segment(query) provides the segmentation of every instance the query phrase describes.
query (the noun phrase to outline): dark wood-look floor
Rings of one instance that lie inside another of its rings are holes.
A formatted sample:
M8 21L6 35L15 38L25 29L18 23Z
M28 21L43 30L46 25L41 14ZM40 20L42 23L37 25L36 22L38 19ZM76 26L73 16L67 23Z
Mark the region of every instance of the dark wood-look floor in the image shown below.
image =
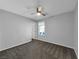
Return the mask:
M0 59L77 59L77 58L73 49L68 48L61 46L49 43L37 40L32 40L31 42L18 46L10 49L4 50L6 51L1 51L0 54Z

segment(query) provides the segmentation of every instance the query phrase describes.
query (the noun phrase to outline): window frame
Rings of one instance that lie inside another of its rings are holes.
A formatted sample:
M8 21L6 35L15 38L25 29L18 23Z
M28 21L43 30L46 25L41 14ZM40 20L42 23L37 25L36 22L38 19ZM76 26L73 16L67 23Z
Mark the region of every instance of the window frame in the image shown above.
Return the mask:
M45 36L45 22L43 21L39 22L38 23L38 35L41 36Z

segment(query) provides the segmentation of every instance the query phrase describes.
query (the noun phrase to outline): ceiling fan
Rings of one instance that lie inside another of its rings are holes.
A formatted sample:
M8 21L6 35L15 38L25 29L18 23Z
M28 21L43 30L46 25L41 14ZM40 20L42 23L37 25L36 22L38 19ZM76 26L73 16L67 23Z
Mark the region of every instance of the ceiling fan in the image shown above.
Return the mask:
M44 11L42 6L38 6L36 9L37 15L40 16L40 15L45 16L47 15Z
M32 8L36 11L32 13L30 14L32 15L36 14L38 16L44 16L48 15L47 11L46 13L43 6L41 5L39 0L37 0L37 7L33 8L32 6L31 8L29 7L28 9L32 9Z

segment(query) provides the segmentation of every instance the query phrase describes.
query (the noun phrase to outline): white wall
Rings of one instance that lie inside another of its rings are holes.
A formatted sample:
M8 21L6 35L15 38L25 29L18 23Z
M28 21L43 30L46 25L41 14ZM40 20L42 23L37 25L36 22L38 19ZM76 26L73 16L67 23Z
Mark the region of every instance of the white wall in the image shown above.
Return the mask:
M78 55L78 7L77 5L74 11L74 47L77 57Z
M0 51L6 49L16 46L22 44L26 43L30 41L31 41L32 37L33 35L34 37L35 32L34 34L35 28L34 30L35 24L35 22L30 20L27 18L25 18L21 16L13 14L12 13L1 10L0 11Z
M74 13L73 12L69 12L67 13L66 13L52 17L44 20L45 22L45 27L46 25L45 29L47 34L46 39L42 39L42 40L53 43L57 44L68 47L73 48L74 43L73 45L74 41L74 36L73 38L74 31L73 33L74 29ZM40 40L40 37L39 38Z

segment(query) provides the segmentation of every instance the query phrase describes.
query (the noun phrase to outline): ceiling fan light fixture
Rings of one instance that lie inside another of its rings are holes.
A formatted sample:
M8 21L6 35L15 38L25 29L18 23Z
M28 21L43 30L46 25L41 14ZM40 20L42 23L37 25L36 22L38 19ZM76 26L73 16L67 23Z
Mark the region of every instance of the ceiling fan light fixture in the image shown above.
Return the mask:
M41 16L41 13L37 12L37 15L40 16Z

